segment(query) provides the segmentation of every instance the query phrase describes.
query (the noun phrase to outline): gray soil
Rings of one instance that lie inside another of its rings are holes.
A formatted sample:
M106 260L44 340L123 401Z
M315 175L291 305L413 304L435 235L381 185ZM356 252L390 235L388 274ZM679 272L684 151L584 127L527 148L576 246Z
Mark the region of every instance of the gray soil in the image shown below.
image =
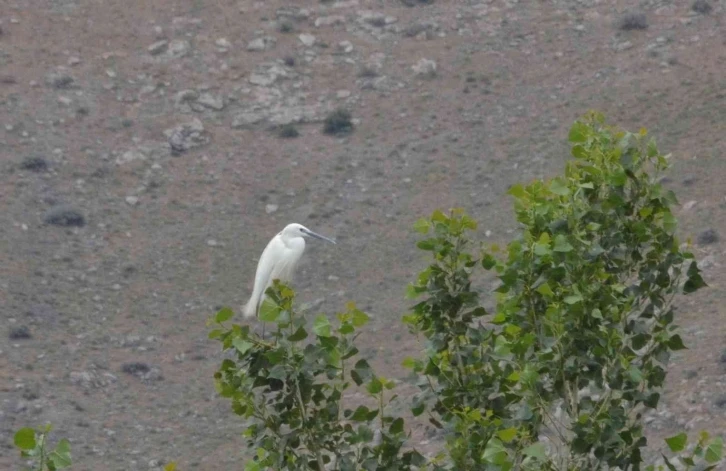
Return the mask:
M557 174L568 157L567 132L571 122L592 107L605 112L611 121L635 130L644 125L673 156L667 185L677 192L683 238L692 237L709 289L679 301L679 321L689 348L675 356L660 408L646 417L653 452L662 449L662 438L678 431L726 431L726 308L724 303L726 216L726 37L724 0L700 1L696 12L689 1L505 0L409 2L366 0L323 2L161 0L157 1L7 0L0 9L0 376L0 469L19 469L23 463L11 445L14 430L52 422L55 437L69 437L77 470L147 470L176 459L180 469L219 470L242 469L244 424L215 392L212 376L222 357L217 343L207 340L206 319L224 304L239 309L250 292L257 258L271 236L292 221L338 240L338 246L310 242L294 284L302 301L331 314L352 299L374 318L359 346L384 377L404 378L401 360L419 348L399 319L407 307L403 288L427 262L414 246L413 222L437 208L463 207L480 222L477 238L505 244L517 231L506 190L512 184ZM323 134L323 118L339 107L351 112L354 130L341 136ZM415 425L413 443L426 451L435 450L422 425ZM275 127L293 122L299 136L282 137Z

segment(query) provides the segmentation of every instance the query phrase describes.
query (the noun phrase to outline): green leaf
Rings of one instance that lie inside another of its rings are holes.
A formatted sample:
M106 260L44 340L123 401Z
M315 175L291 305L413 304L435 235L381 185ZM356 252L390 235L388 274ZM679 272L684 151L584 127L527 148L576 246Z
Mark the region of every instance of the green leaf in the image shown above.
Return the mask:
M369 316L365 312L358 310L354 310L351 322L356 327L361 327L365 325L369 322Z
M394 435L403 433L404 427L404 420L401 418L396 418L392 423L389 428L389 433L394 434Z
M376 377L375 377L367 384L366 388L368 392L372 395L375 395L379 393L383 390L383 385L380 380Z
M543 296L549 298L555 295L555 294L547 283L542 283L544 284L539 285L539 288L537 288L537 292Z
M511 427L497 432L497 436L505 443L508 443L512 441L517 435L517 428L513 427Z
M259 319L264 322L275 322L280 314L281 313L281 309L275 302L268 298L265 298L262 303L259 310Z
M163 471L176 471L176 464L175 462L171 462L164 466Z
M213 339L220 338L224 333L224 331L220 329L216 329L209 332L208 337L209 339Z
M308 335L307 331L305 330L303 326L300 326L294 333L287 338L289 341L293 342L297 342L305 339Z
M35 433L34 429L28 427L24 427L17 431L14 436L14 442L16 446L22 450L32 450L36 447Z
M671 337L668 341L668 347L672 350L676 351L686 349L688 348L684 345L682 338L677 334Z
M427 240L422 240L416 243L417 247L421 250L428 251L432 251L435 249L436 245L436 239L425 239Z
M550 183L549 188L551 192L557 195L562 196L566 196L570 194L570 190L568 186L563 182L559 179L553 179Z
M241 338L235 338L232 342L233 347L241 354L243 355L254 346L254 344Z
M568 138L571 143L582 143L587 141L588 126L578 121L574 123L569 132Z
M555 238L555 243L553 251L557 252L571 252L574 248L570 244L565 236L559 233Z
M563 301L567 304L572 305L582 301L583 299L581 295L579 294L573 294L575 295L566 296Z
M435 210L432 214L431 219L432 221L436 222L447 223L449 219L444 213L439 210Z
M574 145L571 150L572 155L576 158L581 159L585 159L588 155L588 153L583 146L578 144L579 145Z
M526 456L531 457L539 461L545 462L546 458L546 451L543 443L534 443L524 449L522 453Z
M316 335L320 337L331 337L331 325L328 318L323 314L319 314L316 318L314 322L313 330Z
M59 443L55 450L49 455L49 459L54 465L56 469L65 468L71 466L72 462L70 452L70 445L67 439L62 439Z
M234 314L232 310L228 307L224 307L216 313L215 320L217 323L221 323L226 321L233 317Z
M526 196L526 193L524 187L520 184L516 184L512 186L511 186L508 191L507 193L515 197L515 198L520 199Z
M722 437L718 436L709 444L706 450L705 456L705 460L710 463L714 463L718 462L722 459L723 453L723 441Z
M684 290L684 294L689 294L694 292L704 287L708 286L702 278L700 274L696 274L690 276L684 285L683 292Z
M496 266L496 260L492 255L488 254L484 254L481 261L482 265L482 266L485 270L489 270Z
M422 218L415 222L413 227L416 232L418 232L422 234L426 234L430 230L431 224L428 219Z
M687 436L684 432L679 434L665 439L665 440L669 448L672 452L679 452L685 449L687 441Z
M412 357L407 357L402 361L402 365L404 368L411 369L415 369L418 363L418 361Z

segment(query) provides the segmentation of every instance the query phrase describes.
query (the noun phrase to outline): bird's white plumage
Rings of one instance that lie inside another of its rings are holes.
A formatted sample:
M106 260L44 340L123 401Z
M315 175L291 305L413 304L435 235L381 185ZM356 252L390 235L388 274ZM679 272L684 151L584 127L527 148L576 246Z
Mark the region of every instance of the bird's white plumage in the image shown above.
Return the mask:
M258 263L252 295L243 309L244 317L252 317L256 315L267 288L272 285L273 280L277 279L288 284L292 279L294 270L305 249L305 242L304 237L313 237L335 243L331 240L317 234L299 224L294 223L288 225L269 242L263 252Z

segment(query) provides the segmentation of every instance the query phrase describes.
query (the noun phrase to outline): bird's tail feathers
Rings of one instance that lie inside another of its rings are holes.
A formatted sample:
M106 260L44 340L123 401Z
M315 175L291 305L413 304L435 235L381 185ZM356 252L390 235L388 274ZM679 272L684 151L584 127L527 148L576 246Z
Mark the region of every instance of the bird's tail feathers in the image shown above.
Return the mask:
M246 319L247 318L255 317L257 309L257 303L255 299L250 299L247 304L243 307L243 315Z

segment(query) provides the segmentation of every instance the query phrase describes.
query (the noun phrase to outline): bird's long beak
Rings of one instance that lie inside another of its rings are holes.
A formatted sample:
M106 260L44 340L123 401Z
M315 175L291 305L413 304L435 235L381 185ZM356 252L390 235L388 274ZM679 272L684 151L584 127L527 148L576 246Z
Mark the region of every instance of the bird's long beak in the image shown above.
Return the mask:
M331 239L311 231L306 229L302 229L303 232L308 235L315 238L329 242L333 244L337 244L336 243L335 241Z

